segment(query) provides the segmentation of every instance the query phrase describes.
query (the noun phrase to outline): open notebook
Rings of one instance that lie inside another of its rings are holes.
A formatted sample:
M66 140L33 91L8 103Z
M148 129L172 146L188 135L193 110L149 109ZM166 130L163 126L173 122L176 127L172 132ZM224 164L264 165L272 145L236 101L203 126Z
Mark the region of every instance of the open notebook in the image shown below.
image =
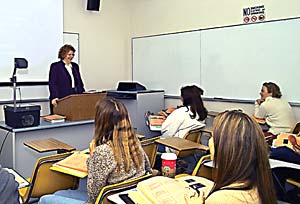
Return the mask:
M87 176L87 166L86 161L89 157L91 155L81 152L74 152L73 154L66 158L54 164L53 165L50 169L53 170L68 174L78 177L82 178L86 176Z
M212 182L202 178L194 176L188 176L182 177L175 179L170 178L161 176L156 176L141 182L137 186L136 190L129 192L129 196L131 200L135 203L152 204L180 204L185 203L184 196L192 197L200 193L200 189L207 187L211 188L213 184Z

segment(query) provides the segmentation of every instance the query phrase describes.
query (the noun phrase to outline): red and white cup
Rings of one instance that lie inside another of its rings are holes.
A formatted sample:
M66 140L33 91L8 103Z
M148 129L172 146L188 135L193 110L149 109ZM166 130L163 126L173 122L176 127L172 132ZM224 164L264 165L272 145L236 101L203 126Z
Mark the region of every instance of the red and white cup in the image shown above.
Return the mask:
M175 177L176 173L176 163L177 157L175 153L164 153L161 155L162 163L162 175L167 177L171 177L171 178Z

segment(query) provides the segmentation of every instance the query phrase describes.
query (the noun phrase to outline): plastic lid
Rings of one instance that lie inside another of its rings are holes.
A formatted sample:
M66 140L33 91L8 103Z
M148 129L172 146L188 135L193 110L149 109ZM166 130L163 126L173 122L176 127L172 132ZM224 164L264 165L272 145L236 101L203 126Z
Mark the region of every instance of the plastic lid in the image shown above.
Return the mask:
M161 155L161 159L168 160L176 160L177 158L176 154L174 153L164 153Z

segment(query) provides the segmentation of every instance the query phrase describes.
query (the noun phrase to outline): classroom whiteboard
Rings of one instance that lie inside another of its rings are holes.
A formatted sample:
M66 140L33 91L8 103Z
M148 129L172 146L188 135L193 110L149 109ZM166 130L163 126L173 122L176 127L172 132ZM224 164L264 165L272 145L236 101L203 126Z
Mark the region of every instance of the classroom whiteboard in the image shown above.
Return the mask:
M177 90L178 96L180 87L185 84L196 83L200 85L205 91L204 96L211 98L215 97L229 99L252 100L258 98L262 83L268 81L272 81L278 84L281 88L284 98L291 102L300 102L300 54L300 18L254 24L208 29L190 32L132 39L133 65L133 80L146 84L148 89L160 88L166 90L166 95L173 95ZM177 44L177 42L174 36L180 36L180 46L170 45L173 43ZM160 59L163 50L170 50L163 58L169 61ZM175 76L165 78L170 71L179 73ZM188 55L190 59L189 63L182 64ZM171 55L171 50L184 55ZM153 66L158 67L157 72L151 71ZM160 47L154 51L150 48L155 46ZM199 37L192 38L193 34ZM151 80L155 77L155 83Z
M300 102L300 19L290 20L248 25L242 26L230 27L221 29L203 30L201 33L201 74L203 77L201 83L206 91L206 96L211 97L231 98L240 99L256 99L259 95L262 82L271 81L277 83L280 87L284 98L292 102Z
M187 32L171 35L166 35L142 38L133 39L133 80L141 82L148 89L156 89L165 90L166 93L170 95L180 95L179 88L185 82L199 84L200 80L200 36L200 32Z

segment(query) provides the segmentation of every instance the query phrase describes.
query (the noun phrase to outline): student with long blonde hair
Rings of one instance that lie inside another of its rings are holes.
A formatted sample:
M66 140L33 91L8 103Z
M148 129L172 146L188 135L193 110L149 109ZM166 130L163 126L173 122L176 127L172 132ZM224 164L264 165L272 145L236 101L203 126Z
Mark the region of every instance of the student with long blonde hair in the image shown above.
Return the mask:
M95 117L95 134L90 146L90 157L87 161L88 172L87 191L85 194L81 192L76 195L74 193L70 194L66 194L65 191L59 191L55 194L50 196L43 196L39 203L44 204L48 204L53 203L57 204L68 203L83 203L87 201L89 203L94 203L101 189L106 185L120 182L126 180L142 176L148 171L152 171L147 157L141 146L141 145L133 130L128 114L127 110L121 102L111 98L106 98L97 103Z
M224 204L240 203L257 204L275 204L276 200L268 157L267 145L265 141L263 133L259 125L251 118L247 115L239 111L230 111L219 114L215 119L213 129L213 156L215 168L214 173L214 182L211 182L210 188L203 189L204 195L202 194L196 198L187 198L187 203Z

